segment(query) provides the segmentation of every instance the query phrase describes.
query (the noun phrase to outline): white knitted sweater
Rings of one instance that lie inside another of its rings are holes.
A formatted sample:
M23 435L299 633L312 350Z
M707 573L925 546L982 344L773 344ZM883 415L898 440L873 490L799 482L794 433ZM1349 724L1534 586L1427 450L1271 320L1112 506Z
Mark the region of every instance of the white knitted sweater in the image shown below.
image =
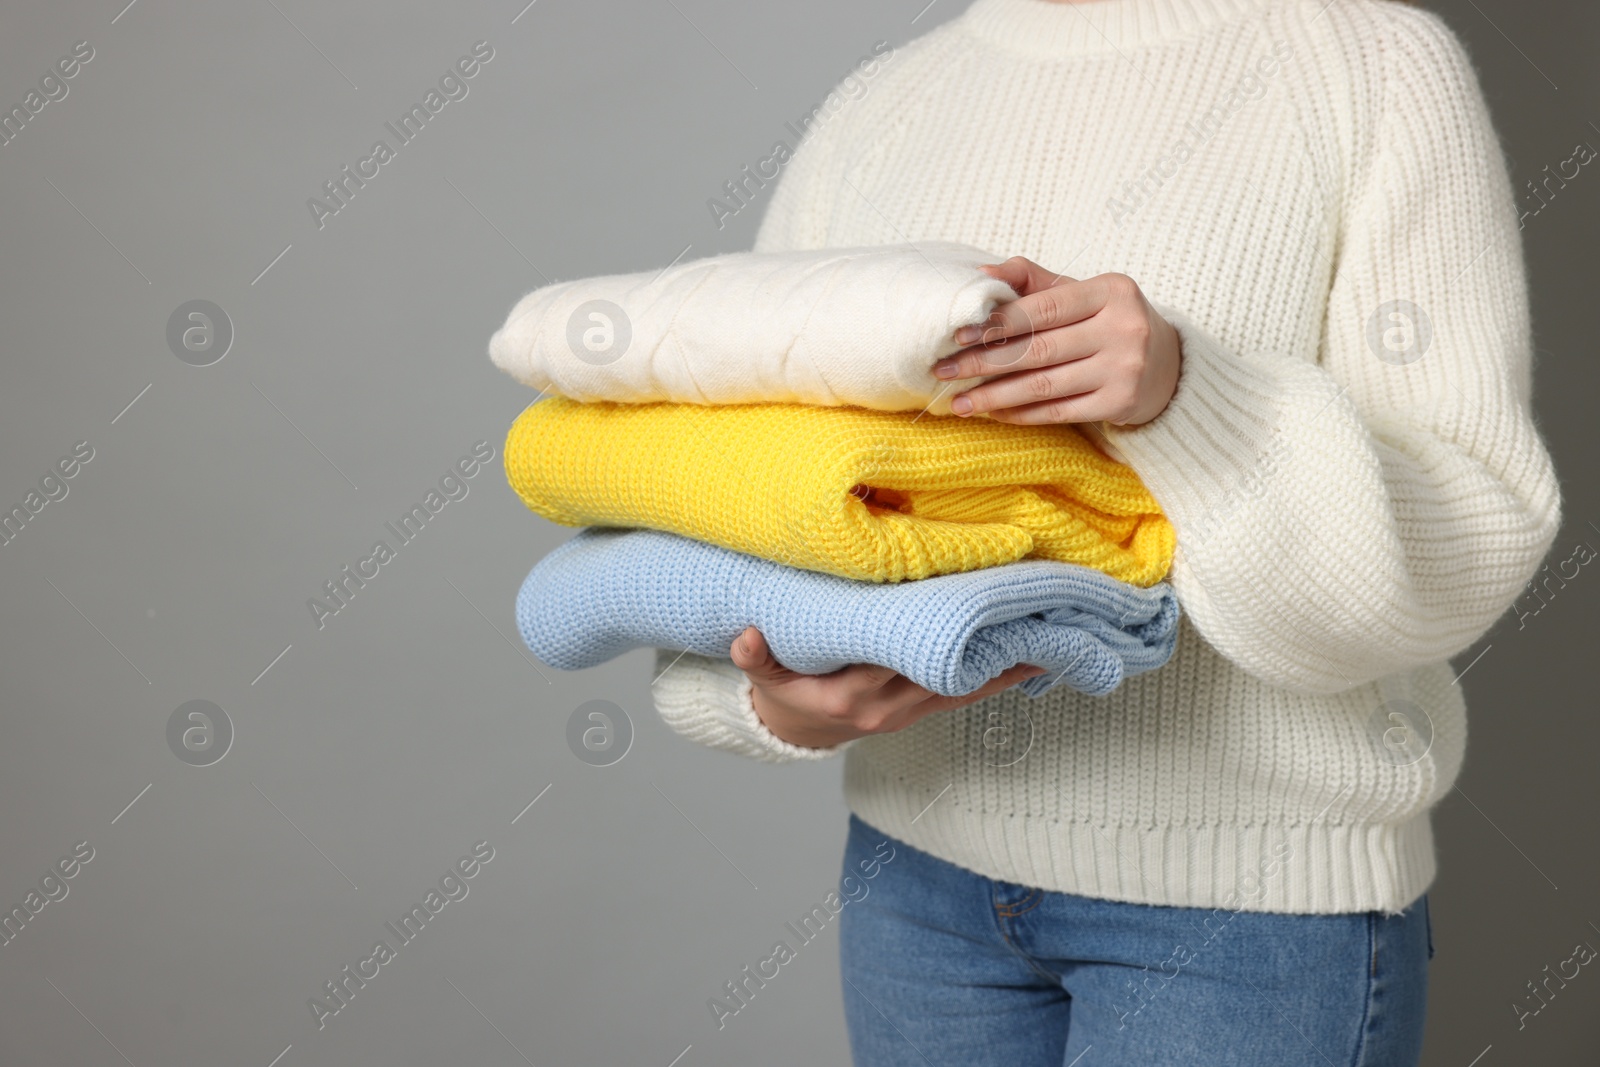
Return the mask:
M1126 272L1181 332L1183 373L1169 408L1147 425L1105 431L1155 495L1179 531L1172 581L1186 615L1173 660L1102 698L1058 691L1032 701L1015 691L845 746L846 801L866 822L917 847L985 876L1121 902L1310 913L1403 909L1429 886L1436 868L1428 811L1452 786L1464 754L1464 698L1447 661L1481 636L1530 580L1559 528L1560 493L1530 410L1530 325L1514 195L1473 67L1459 42L1434 14L1387 0L977 0L965 13L897 50L879 75L804 142L772 188L756 251L947 239L1026 257L1073 277ZM659 711L684 736L759 759L831 756L777 740L752 713L748 680L729 662L684 655L652 687Z

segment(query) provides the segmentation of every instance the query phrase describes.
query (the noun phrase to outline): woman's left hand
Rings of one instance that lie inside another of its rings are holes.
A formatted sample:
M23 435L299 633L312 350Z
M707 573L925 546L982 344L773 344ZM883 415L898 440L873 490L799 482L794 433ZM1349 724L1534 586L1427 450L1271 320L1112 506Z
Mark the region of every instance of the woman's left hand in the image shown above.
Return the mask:
M1125 274L1107 273L1083 281L1057 275L1022 256L979 268L1011 285L1020 297L998 307L984 324L961 328L955 339L968 347L935 364L934 375L945 381L1001 375L953 397L951 411L960 416L985 413L999 421L1021 424L1107 422L1121 426L1137 426L1161 414L1176 390L1181 362L1181 344L1176 329L1150 306L1137 283Z

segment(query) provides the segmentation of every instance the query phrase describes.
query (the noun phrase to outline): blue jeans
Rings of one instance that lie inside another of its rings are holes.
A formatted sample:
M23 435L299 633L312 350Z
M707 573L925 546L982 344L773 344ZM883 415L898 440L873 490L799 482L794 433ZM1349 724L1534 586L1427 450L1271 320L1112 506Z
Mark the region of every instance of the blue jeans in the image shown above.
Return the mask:
M840 893L852 899L840 917L842 987L850 1040L856 1067L986 1067L1158 1067L1414 1067L1420 1056L1432 943L1425 895L1397 917L1378 913L1299 915L1128 904L1035 889L980 876L896 841L852 816Z

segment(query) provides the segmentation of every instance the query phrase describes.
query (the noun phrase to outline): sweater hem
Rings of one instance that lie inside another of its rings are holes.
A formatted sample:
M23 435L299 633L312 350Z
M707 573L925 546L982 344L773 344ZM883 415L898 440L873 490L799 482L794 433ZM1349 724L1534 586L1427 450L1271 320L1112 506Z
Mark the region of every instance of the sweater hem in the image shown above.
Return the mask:
M845 801L852 812L879 831L938 858L984 877L1051 891L1120 902L1179 907L1297 914L1398 913L1419 898L1435 880L1436 862L1430 816L1426 811L1398 824L1267 823L1251 825L1178 826L1101 826L1031 815L962 810L958 794L934 800L909 795L901 785L851 752L845 763Z

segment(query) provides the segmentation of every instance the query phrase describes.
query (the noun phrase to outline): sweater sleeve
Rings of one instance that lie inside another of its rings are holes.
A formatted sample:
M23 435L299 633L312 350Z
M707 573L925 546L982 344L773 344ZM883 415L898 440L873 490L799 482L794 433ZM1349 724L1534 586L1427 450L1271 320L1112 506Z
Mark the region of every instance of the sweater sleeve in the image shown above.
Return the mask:
M1560 489L1531 413L1531 338L1520 236L1511 185L1475 72L1460 43L1436 15L1407 9L1390 26L1380 114L1350 181L1321 342L1314 362L1301 353L1232 353L1181 309L1158 306L1181 334L1184 358L1177 391L1164 413L1140 427L1106 426L1107 435L1160 502L1179 534L1171 581L1195 627L1225 658L1267 683L1307 693L1331 693L1458 654L1484 633L1534 574L1560 526Z
M788 743L771 732L760 720L753 707L750 679L729 660L720 660L691 653L657 649L656 678L650 690L658 712L670 728L686 738L709 747L767 762L779 763L825 759L841 753L851 742L828 748L808 748Z

